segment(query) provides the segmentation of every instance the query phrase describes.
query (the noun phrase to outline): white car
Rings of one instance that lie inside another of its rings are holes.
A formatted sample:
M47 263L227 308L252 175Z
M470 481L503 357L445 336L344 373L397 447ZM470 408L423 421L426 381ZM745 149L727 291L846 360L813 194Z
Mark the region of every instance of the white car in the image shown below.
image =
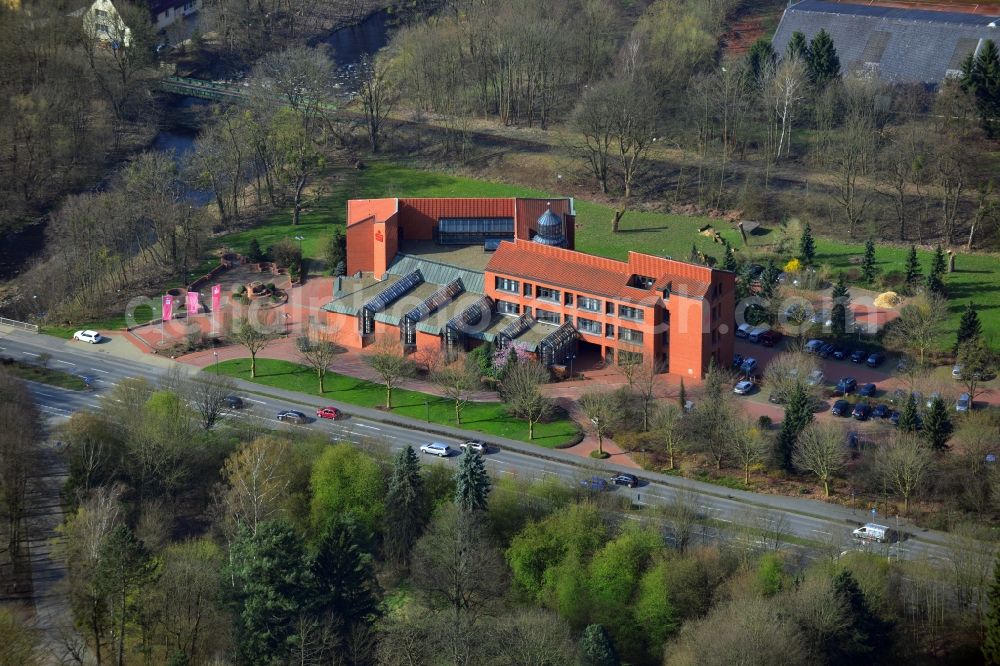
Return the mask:
M440 457L448 457L451 453L451 448L446 444L434 442L422 445L420 448L420 452L424 454L429 454L436 455Z
M962 374L963 364L955 364L952 369L952 377L957 380L962 380Z
M814 370L810 372L807 378L807 384L810 386L818 386L822 384L825 380L825 376L823 372L819 370Z
M480 454L486 454L488 450L488 446L485 442L471 440L460 443L460 448L462 452L466 452L470 450Z
M92 344L99 343L103 338L99 332L91 330L82 330L74 333L73 338L75 340L83 342L88 342Z
M753 382L747 381L741 381L736 384L733 390L735 394L742 395L747 395L753 390L754 386Z
M956 402L955 406L955 410L959 412L969 412L971 405L971 399L969 393L962 393Z

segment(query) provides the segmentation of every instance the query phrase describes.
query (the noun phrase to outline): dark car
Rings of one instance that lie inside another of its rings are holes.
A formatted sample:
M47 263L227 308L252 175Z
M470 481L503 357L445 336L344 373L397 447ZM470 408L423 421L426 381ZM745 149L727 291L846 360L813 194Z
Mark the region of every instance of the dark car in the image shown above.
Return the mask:
M850 358L851 362L859 364L864 362L868 356L867 352L864 350L856 350L851 353Z
M873 418L884 419L889 418L892 411L887 405L883 404L879 404L874 407L871 415Z
M833 358L840 360L844 360L849 357L850 351L848 348L841 346L836 346L832 353Z
M857 387L857 381L852 377L843 377L837 382L836 389L837 392L845 395L854 391Z
M898 410L893 410L890 415L889 419L892 425L897 426L899 422L901 414Z
M759 277L764 271L764 267L762 265L754 263L755 264L749 264L746 269L746 273L751 279L755 279Z
M759 336L759 340L764 347L774 347L781 339L783 337L781 332L773 330L770 330Z
M893 393L890 399L890 402L895 405L900 405L905 403L907 399L907 392L901 388L897 388Z
M851 404L846 400L837 400L834 404L832 410L832 414L836 416L849 416L851 412Z
M881 352L875 352L867 356L866 362L867 365L872 368L876 368L883 363L885 359L885 355Z
M747 357L740 366L740 370L743 374L748 375L752 374L757 368L758 364L757 360L751 357Z
M229 409L242 409L244 405L243 400L239 396L231 395L227 395L223 400L225 406Z
M818 353L821 358L829 358L833 353L837 346L832 343L825 343L820 349Z
M735 369L739 369L742 364L744 359L741 354L734 354L732 367Z
M288 422L298 424L308 423L308 420L305 414L296 410L283 410L277 414L277 420L283 422Z
M866 403L859 403L855 405L852 415L855 419L860 421L864 421L868 419L871 413L871 407Z
M872 383L866 383L859 388L858 394L863 397L870 397L874 396L877 390L876 384Z
M783 395L778 392L771 392L768 397L768 401L774 404L783 404L785 400Z
M635 475L627 473L619 473L611 478L611 482L617 485L622 485L631 488L636 488L639 484L639 479Z
M607 490L608 486L607 482L603 477L594 476L587 479L581 480L580 485L588 490L595 491L603 491Z

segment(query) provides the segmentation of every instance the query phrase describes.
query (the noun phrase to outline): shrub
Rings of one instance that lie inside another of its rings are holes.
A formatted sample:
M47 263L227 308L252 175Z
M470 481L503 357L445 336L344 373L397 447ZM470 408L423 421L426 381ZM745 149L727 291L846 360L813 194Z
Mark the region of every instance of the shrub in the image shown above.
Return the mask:
M761 415L758 419L758 428L761 430L767 430L771 428L773 422L770 416L766 415Z
M273 261L280 267L285 267L291 270L295 269L301 262L302 256L298 244L289 238L285 238L278 241L270 247L268 253Z
M802 265L799 259L795 258L786 263L783 270L787 273L799 273L802 269Z
M247 258L250 262L255 263L259 262L265 259L264 255L259 242L257 238L252 238L249 243L247 254Z

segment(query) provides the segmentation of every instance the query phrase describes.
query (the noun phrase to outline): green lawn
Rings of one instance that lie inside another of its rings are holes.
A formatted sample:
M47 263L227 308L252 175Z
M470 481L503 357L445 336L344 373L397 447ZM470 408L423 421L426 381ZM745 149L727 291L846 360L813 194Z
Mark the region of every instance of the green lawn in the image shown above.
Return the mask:
M292 227L287 210L276 214L254 229L223 237L219 244L245 251L250 239L256 235L263 248L281 238L302 235L304 254L310 259L321 259L323 249L336 224L344 225L347 198L406 197L460 197L559 196L558 192L546 192L508 184L470 179L373 161L365 170L343 172L330 190L314 198L300 225ZM624 260L631 249L682 260L690 259L692 245L705 254L721 258L722 246L699 234L698 227L711 223L735 248L742 248L741 236L723 220L658 213L630 212L625 216L618 234L611 234L612 208L577 199L577 250ZM955 330L962 309L970 298L978 304L986 336L1000 339L1000 259L995 255L959 254L956 272L946 277L951 303L951 315L948 322L949 331ZM863 253L863 244L848 244L821 238L817 241L817 260L835 270L851 267L850 259ZM883 272L903 269L907 249L881 245L877 249L877 260ZM751 250L767 250L783 233L776 228L751 238ZM920 252L920 259L926 270L931 261L931 252Z
M84 390L86 385L82 378L66 372L36 365L16 361L9 364L3 363L2 367L11 374L25 380L43 383L72 390Z
M383 386L368 381L333 373L328 374L325 383L326 392L320 395L315 372L309 367L281 360L261 359L257 360L257 378L250 379L250 359L235 359L204 368L209 372L215 372L277 388L310 394L364 407L373 408L384 406L385 390ZM463 410L461 428L528 442L528 426L523 422L509 417L502 403L468 403ZM454 402L444 398L413 391L398 389L393 391L393 413L421 420L429 419L433 423L455 427ZM570 441L578 432L576 425L566 417L556 421L536 425L532 443L551 448Z
M82 329L107 330L120 330L126 327L126 319L124 313L113 317L97 320L74 326L42 326L38 329L41 333L65 339L71 339L75 332ZM147 305L137 307L134 313L135 324L145 323L153 319L153 308Z

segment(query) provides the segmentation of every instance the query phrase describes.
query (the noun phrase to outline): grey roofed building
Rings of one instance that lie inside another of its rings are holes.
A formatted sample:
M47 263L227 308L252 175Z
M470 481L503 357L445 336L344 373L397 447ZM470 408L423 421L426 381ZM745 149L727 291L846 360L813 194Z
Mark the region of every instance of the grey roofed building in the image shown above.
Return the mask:
M802 32L809 41L822 29L830 34L839 57L843 74L854 72L873 74L890 83L921 83L927 85L937 85L947 78L960 74L962 60L970 53L976 53L986 39L1000 42L1000 17L968 13L910 9L819 0L803 0L786 8L773 39L775 52L783 56L793 32Z

